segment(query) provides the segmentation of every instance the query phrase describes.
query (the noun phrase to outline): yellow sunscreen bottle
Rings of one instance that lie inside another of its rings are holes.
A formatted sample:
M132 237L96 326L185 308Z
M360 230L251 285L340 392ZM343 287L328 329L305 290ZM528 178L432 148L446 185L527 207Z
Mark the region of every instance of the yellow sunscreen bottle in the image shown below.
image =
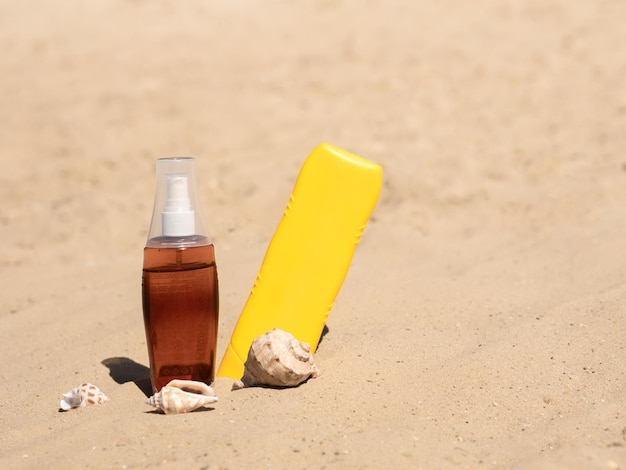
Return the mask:
M237 323L217 374L222 377L241 378L249 349L253 340L274 328L280 328L290 333L300 341L309 343L311 351L315 351L328 316L348 270L354 252L380 193L382 182L382 166L328 144L322 142L311 154L303 164L282 219L271 240L252 290Z

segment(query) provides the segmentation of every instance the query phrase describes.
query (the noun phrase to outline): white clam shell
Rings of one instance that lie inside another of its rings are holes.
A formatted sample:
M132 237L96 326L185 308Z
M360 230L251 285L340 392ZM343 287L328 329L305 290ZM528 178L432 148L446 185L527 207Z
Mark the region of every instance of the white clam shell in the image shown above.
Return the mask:
M218 399L213 389L208 385L202 382L187 380L172 380L158 392L146 400L146 403L156 408L166 414L180 414L190 412L207 405L217 402Z
M101 404L109 401L109 398L96 386L90 383L82 383L82 384L71 390L63 395L63 399L60 402L60 409L64 412L73 408L82 407L93 404Z
M275 387L295 387L310 378L314 378L319 375L308 343L299 341L288 332L278 329L274 329L254 340L249 350L248 356L244 366L244 374L241 381L235 382L233 386L234 390L246 387L258 386Z

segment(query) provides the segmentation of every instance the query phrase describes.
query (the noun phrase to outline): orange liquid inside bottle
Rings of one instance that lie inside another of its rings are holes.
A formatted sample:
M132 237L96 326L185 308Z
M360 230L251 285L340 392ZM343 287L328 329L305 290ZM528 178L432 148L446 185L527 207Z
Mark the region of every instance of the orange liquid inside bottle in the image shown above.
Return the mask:
M173 379L197 380L210 384L214 379L219 306L217 272L213 245L204 236L192 236L172 241L166 237L152 238L144 250L142 289L144 323L149 357L152 386L155 393Z

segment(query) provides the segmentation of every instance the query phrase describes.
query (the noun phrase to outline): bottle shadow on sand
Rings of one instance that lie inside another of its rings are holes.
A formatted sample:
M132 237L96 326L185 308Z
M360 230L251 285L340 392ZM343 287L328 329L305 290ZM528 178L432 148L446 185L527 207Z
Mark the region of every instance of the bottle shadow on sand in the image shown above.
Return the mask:
M123 384L128 382L132 382L149 398L152 394L152 387L150 377L150 368L138 363L127 357L113 357L102 360L104 361L100 362L108 368L110 376L119 384Z

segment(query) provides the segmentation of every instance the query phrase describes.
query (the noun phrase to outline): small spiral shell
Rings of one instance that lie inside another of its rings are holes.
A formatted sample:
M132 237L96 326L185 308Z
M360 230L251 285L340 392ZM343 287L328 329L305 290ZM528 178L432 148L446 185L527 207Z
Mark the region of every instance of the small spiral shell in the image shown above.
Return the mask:
M202 407L218 401L214 391L211 387L202 382L186 380L172 380L158 392L146 400L146 403L156 408L166 414L178 414L190 412Z
M63 400L60 401L60 411L66 411L72 409L72 408L83 407L94 404L101 404L109 401L109 398L96 386L90 383L83 383L63 395Z

